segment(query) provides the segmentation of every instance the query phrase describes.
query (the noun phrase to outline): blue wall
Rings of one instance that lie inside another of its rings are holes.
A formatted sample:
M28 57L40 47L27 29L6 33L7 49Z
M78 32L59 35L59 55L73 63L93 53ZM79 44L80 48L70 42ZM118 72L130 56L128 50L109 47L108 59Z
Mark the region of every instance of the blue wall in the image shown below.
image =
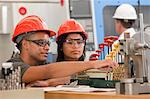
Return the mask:
M104 32L104 28L103 15L103 10L105 6L117 6L123 3L128 3L133 5L136 6L138 5L138 0L94 0L94 9L95 19L96 23L95 21L96 31L96 37L99 37L97 38L98 44L99 44L103 42L104 34L105 36ZM139 0L141 5L144 6L150 6L150 0Z

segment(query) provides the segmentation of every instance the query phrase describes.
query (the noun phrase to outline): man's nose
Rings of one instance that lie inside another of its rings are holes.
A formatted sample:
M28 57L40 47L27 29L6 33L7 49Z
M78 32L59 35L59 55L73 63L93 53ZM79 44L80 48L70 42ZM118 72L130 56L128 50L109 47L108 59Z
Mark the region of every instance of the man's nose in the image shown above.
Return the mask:
M44 47L44 49L49 50L50 47L47 43Z

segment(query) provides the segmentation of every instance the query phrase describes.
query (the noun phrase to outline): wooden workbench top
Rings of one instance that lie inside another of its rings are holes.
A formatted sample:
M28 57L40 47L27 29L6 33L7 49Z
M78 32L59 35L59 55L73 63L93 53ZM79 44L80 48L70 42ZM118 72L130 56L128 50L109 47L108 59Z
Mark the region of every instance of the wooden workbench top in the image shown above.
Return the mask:
M116 93L114 92L87 92L89 93L85 92L87 93L79 92L73 92L57 91L48 91L50 92L45 92L45 99L150 99L150 94L140 95L116 95Z

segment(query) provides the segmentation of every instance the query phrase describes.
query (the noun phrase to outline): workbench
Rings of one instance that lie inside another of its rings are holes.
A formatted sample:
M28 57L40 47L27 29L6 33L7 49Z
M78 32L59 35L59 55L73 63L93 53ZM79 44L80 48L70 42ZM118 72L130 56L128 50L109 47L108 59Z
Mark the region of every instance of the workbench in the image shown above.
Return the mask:
M116 95L116 93L114 92L85 92L87 93L83 92L85 93L81 92L74 92L58 91L47 91L49 92L45 92L45 99L150 99L150 94L136 95Z
M116 92L112 91L114 92L83 92L67 91L44 91L43 89L39 88L33 88L35 89L30 89L14 90L6 90L0 91L0 99L2 98L3 99L150 99L150 94L134 95L116 95Z

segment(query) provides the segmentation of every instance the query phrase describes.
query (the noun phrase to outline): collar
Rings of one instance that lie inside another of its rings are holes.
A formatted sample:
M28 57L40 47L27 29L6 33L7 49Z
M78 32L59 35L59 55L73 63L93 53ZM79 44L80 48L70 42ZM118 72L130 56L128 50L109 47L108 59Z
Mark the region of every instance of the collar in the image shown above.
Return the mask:
M130 37L131 37L136 33L134 29L135 28L130 28L126 29L124 32L123 31L119 37L119 40L124 39L124 34L125 32L129 32L130 33Z

